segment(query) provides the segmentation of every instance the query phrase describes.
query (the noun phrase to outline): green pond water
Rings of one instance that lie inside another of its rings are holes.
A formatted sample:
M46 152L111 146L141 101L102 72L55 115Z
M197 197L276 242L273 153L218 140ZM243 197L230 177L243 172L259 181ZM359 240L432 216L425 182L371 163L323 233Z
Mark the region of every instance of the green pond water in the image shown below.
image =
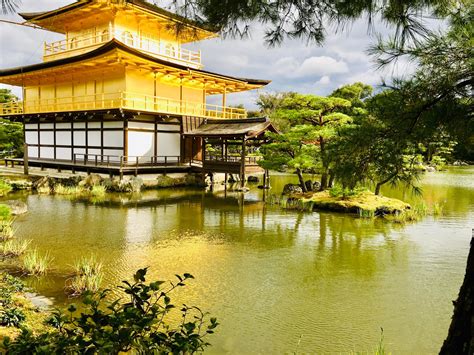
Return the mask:
M428 206L438 202L444 206L444 214L438 217L429 216L417 223L401 226L378 219L368 220L336 213L298 213L263 204L263 192L255 187L245 194L227 191L208 192L184 189L151 191L136 196L113 195L105 202L79 201L57 196L19 195L29 206L29 212L16 220L17 236L33 240L31 246L54 256L53 271L49 276L27 280L39 293L52 298L58 306L71 302L64 297L64 281L79 256L95 254L105 265L104 286L112 286L131 276L137 268L150 266L150 279L167 279L178 273L190 272L197 278L176 295L176 301L198 306L216 316L221 324L209 341L213 344L208 353L279 353L299 351L305 353L371 351L376 347L383 326L386 349L394 353L437 353L446 335L452 312L452 300L456 297L463 278L474 220L474 167L427 174L422 179L423 199ZM296 180L294 176L273 174L272 193L280 192L285 183ZM416 203L421 199L401 190L385 190L383 194Z

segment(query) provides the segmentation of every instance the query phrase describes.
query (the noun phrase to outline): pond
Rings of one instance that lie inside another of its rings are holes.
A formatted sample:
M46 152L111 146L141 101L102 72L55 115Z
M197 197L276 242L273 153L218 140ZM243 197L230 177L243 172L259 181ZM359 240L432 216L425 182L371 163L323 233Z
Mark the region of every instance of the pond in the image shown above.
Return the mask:
M178 273L190 272L196 278L177 296L179 301L198 306L216 316L221 324L210 340L209 353L344 352L374 350L380 338L380 328L384 328L385 348L394 353L437 353L447 333L452 311L452 301L457 296L464 274L474 217L474 168L468 167L426 174L422 180L423 196L418 198L403 190L385 190L384 195L403 199L414 204L423 199L428 205L438 203L444 205L444 213L438 217L429 216L417 223L402 226L378 219L373 220L335 213L298 213L263 204L263 191L254 187L246 194L221 190L214 192L184 189L151 191L135 196L115 195L105 202L94 203L53 196L21 195L29 207L29 213L16 220L17 236L33 240L31 245L54 256L54 271L48 276L27 281L42 294L54 298L56 306L68 302L63 291L65 277L79 256L94 254L103 262L106 272L103 286L111 286L131 277L134 270L148 265L151 279L167 279ZM273 174L271 181L274 193L280 192L285 183L296 180L294 176Z

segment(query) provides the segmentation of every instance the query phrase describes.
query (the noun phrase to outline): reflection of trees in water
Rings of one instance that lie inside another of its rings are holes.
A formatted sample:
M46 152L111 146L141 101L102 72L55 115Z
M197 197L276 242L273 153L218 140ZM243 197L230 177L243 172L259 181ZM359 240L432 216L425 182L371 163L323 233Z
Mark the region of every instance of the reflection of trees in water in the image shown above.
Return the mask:
M384 269L390 264L407 264L408 252L407 244L404 238L394 238L390 237L393 225L378 219L362 219L340 214L328 213L319 213L319 236L315 259L315 266L330 273L339 273L343 271L349 271L361 276L368 276Z

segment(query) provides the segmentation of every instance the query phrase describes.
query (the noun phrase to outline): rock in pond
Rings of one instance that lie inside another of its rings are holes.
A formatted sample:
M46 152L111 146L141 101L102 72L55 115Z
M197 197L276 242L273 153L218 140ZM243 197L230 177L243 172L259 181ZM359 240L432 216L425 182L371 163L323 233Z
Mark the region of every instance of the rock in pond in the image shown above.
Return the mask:
M248 177L247 181L251 183L257 183L259 182L259 178L256 176L248 176Z
M297 184L293 184L289 183L291 184L287 184L284 186L282 194L286 194L301 193L303 192L301 187Z
M5 201L2 201L2 204L8 205L11 210L12 215L19 215L24 214L28 212L28 208L27 204L21 201L17 200L9 200Z

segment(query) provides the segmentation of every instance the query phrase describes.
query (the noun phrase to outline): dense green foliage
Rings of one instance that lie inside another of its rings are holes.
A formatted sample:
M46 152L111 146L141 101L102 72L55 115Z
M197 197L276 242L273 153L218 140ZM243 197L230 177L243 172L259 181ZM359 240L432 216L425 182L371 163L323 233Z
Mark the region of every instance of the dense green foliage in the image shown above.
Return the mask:
M124 281L122 286L118 287L123 296L112 302L105 301L111 290L105 290L97 294L87 293L83 300L83 310L79 313L74 305L70 306L66 314L59 310L54 312L48 323L54 330L34 334L31 330L23 329L21 334L14 340L6 339L3 345L7 354L41 353L45 354L58 353L117 354L123 352L146 353L192 353L203 350L209 345L206 341L206 336L213 333L218 324L216 318L205 319L206 315L199 308L183 305L180 309L182 318L174 327L166 323L167 317L175 307L171 302L169 295L172 291L185 285L185 281L193 278L191 274L177 275L177 283L158 281L147 283L145 277L148 269L139 269L134 276L134 282Z
M1 154L11 156L18 157L22 156L23 152L24 137L23 134L23 127L21 123L14 122L4 119L0 119L0 158L2 158ZM17 97L8 89L0 89L0 103L8 102L13 100L17 100Z

